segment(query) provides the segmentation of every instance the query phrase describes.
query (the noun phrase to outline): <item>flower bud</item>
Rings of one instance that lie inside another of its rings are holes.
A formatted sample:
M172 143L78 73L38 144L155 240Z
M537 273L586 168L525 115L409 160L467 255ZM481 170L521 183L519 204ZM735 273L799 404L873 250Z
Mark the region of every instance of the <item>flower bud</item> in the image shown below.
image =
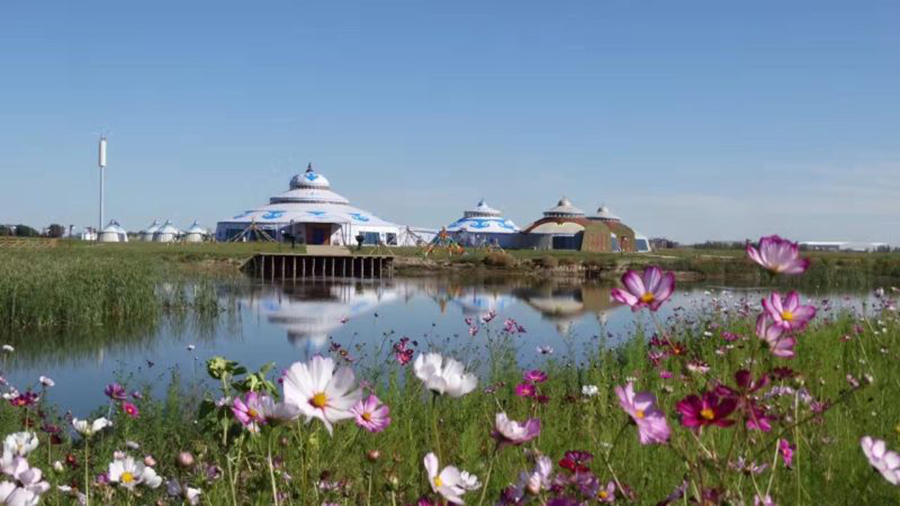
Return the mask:
M185 451L178 453L177 460L177 464L184 468L190 468L194 463L194 456L190 452Z
M366 455L367 459L371 462L375 462L379 459L381 455L379 450L375 449L371 450L369 450Z
M153 467L156 465L156 460L150 455L148 455L144 457L144 463L146 466Z

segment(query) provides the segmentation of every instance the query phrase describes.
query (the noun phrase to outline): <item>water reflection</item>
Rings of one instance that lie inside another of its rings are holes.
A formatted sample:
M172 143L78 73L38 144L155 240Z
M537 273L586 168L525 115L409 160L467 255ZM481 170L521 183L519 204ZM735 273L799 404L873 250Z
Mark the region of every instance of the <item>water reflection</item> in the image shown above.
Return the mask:
M637 321L630 310L610 301L610 287L563 281L537 281L520 278L470 281L450 279L393 279L382 282L345 281L278 285L248 284L222 286L218 294L229 310L211 319L183 313L170 314L156 324L139 328L96 328L81 332L21 333L10 341L18 350L8 357L4 369L12 383L21 389L36 385L38 376L46 374L58 382L50 396L65 408L88 409L103 403L102 387L117 377L129 379L133 387L148 383L161 392L171 371L177 370L185 381L205 381L204 363L210 356L221 355L238 360L252 369L274 361L280 368L318 353L327 353L330 340L340 344L356 358L370 366L383 367L390 340L405 336L419 341L421 350L439 348L466 360L472 347L481 345L488 330L479 317L493 310L498 315L492 330L497 333L505 318L513 318L528 331L515 337L519 362L526 366L543 359L535 353L537 347L551 346L562 351L596 346L595 336L608 336L611 344L627 337ZM663 319L676 307L694 308L720 297L720 304L758 306L760 291L728 292L715 288L709 296L703 287L682 287L659 313ZM858 304L859 294L841 293L829 295L835 300ZM471 337L465 319L474 318L481 331Z

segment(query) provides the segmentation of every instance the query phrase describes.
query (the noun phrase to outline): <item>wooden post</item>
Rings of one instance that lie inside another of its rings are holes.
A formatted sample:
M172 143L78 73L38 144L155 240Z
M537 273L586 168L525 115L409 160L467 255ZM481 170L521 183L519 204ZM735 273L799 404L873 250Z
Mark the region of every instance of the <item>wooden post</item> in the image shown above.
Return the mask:
M350 276L351 278L355 276L355 257L351 256L350 259Z
M302 277L305 281L306 277L306 257L302 257Z
M260 262L261 266L261 274L260 278L265 281L265 273L266 275L265 268L265 256L259 254L258 258Z
M337 259L336 257L332 257L331 264L331 277L334 278L335 276L335 271L336 267L335 263Z
M316 259L314 256L312 259L312 267L311 278L314 279L315 279L316 275Z
M286 277L286 257L282 255L281 257L280 255L281 263L281 281L284 281Z
M275 257L271 255L270 281L274 283L275 277Z
M345 278L347 277L346 273L347 269L347 259L348 258L344 257L342 263L342 277ZM352 256L351 259L352 261Z
M296 274L297 274L296 270L297 264L297 257L293 255L292 268L292 278L294 283L296 283L297 278Z

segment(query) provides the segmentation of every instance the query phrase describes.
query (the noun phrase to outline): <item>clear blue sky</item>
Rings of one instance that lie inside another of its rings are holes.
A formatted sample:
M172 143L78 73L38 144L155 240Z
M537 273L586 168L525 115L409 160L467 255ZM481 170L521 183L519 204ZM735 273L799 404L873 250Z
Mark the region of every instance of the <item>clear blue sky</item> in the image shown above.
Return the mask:
M403 2L120 2L3 2L0 6L0 222L86 226L97 221L96 133L110 130L108 214L133 231L166 217L185 227L196 218L208 225L265 202L310 161L357 205L398 223L437 227L452 221L481 197L524 226L564 195L589 212L603 202L643 233L692 241L710 238L740 239L777 231L799 240L880 240L900 244L900 3L893 1L624 2L599 0L564 2L411 0Z

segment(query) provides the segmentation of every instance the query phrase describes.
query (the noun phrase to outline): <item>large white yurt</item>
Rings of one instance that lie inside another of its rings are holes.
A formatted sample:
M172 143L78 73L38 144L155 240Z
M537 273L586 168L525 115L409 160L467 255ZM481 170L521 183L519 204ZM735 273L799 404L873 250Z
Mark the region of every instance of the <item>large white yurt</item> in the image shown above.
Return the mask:
M168 219L153 235L153 242L175 242L181 234L181 231L171 223Z
M107 226L103 228L99 235L99 242L128 242L127 232L125 230L119 223L112 219Z
M161 226L158 220L154 220L152 224L146 229L140 232L140 240L144 242L152 242L155 234L161 227Z
M505 248L516 247L519 235L519 228L510 220L503 217L500 211L491 207L482 199L474 209L464 211L463 217L447 226L446 229L461 245L468 246L496 245Z
M185 242L193 243L197 243L202 242L206 239L209 234L207 230L201 226L199 224L196 220L185 232L184 239Z
M288 241L292 235L298 243L316 245L341 245L352 246L357 244L357 236L361 236L365 245L381 244L397 245L400 233L404 228L381 219L369 212L350 205L349 200L331 190L329 181L321 174L315 171L310 164L306 171L291 178L289 190L270 198L269 204L246 211L229 220L217 222L216 241L248 241L269 239L279 241Z

